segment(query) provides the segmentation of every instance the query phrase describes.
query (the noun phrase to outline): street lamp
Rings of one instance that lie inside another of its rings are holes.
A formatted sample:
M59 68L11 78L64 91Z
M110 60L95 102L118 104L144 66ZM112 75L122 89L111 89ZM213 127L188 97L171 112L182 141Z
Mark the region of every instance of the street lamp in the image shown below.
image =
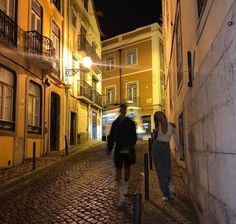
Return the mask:
M86 56L82 58L81 63L82 67L80 68L72 68L66 69L66 76L72 76L76 75L79 71L88 71L89 67L90 69L93 63L90 57L88 56Z

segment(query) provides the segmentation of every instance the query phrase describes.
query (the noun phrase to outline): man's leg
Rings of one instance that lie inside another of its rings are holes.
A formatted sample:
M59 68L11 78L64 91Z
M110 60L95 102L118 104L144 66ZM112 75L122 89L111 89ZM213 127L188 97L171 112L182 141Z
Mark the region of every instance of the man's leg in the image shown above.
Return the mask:
M123 187L122 174L122 170L123 164L116 164L116 178L119 195L118 202L118 207L123 207L124 205L125 198L123 192Z
M130 165L131 167L130 163L127 163L126 161L125 166L124 180L125 180L124 182L123 193L126 197L128 194L128 189L129 181L128 183L130 176Z

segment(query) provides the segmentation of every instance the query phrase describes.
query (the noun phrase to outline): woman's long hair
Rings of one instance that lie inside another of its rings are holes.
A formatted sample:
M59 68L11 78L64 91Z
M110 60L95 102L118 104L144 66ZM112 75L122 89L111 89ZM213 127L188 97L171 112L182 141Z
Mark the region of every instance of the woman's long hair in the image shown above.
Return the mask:
M155 129L157 133L158 127L158 120L161 124L162 133L165 134L167 133L168 125L168 123L165 113L164 113L161 111L157 111L156 113L155 111L154 117Z

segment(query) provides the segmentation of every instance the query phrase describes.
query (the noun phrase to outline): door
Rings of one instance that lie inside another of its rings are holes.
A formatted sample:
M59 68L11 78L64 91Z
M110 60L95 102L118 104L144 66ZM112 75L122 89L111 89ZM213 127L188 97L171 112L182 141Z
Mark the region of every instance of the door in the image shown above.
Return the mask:
M60 124L60 96L57 94L53 92L51 94L51 106L50 123L50 151L58 151L59 149L59 142Z
M71 112L70 127L70 145L76 145L76 113L72 112Z
M92 139L97 139L97 113L96 112L92 112Z

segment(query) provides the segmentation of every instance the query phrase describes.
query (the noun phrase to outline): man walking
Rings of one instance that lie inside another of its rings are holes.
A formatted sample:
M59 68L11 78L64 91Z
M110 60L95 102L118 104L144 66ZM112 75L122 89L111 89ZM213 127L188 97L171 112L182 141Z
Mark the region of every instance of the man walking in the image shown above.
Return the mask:
M119 192L118 207L123 207L124 205L125 198L128 194L128 183L130 176L130 166L136 162L135 151L135 145L137 140L136 129L135 123L130 118L126 116L127 108L126 104L120 104L120 116L113 122L108 139L108 152L111 152L115 142L114 161L116 169L116 179ZM122 176L122 171L124 167L124 182Z

